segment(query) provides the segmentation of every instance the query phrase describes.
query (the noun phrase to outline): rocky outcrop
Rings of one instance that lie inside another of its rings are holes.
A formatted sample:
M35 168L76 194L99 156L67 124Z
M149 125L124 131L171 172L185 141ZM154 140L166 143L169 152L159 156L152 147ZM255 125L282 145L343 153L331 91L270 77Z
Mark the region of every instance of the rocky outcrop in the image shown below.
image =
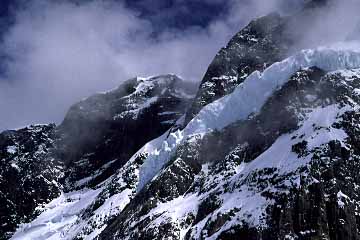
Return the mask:
M57 130L60 139L57 143L57 158L65 163L65 187L69 190L85 186L83 185L95 186L105 180L113 174L129 160L131 156L147 142L161 135L172 126L184 113L194 94L194 87L192 83L184 81L174 75L165 75L146 79L138 78L129 80L116 89L106 93L97 94L78 103L71 107L64 120Z
M308 27L315 21L318 21L324 8L332 2L331 0L315 0L307 2L303 8L289 16L281 16L277 13L273 13L256 19L252 21L232 38L226 46L219 51L209 66L200 84L199 89L193 102L187 113L185 123L187 123L199 112L202 107L232 92L236 86L240 84L254 71L262 71L272 64L283 59L301 49L309 47L313 47L310 43L306 46L306 35L312 29Z
M22 129L10 131L5 131L0 134L0 211L0 239L6 239L11 236L17 225L21 223L29 222L36 216L41 205L47 203L60 194L60 187L58 183L58 178L61 177L62 165L51 158L46 157L54 145L54 133L55 125L49 125L42 125L30 126Z
M257 70L261 71L271 64L284 58L288 52L291 42L284 33L285 27L285 20L276 13L254 20L231 39L227 45L219 51L209 66L201 83L195 99L187 113L186 122L188 122L198 113L201 108L219 98L232 92L237 85L241 83L253 72Z

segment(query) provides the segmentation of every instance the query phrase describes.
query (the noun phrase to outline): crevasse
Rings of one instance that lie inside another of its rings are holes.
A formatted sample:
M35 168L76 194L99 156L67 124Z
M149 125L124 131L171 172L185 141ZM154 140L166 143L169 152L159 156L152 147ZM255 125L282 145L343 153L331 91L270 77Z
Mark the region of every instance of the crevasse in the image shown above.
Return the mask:
M262 73L255 71L240 85L230 94L204 107L189 123L183 130L169 135L166 140L159 144L157 148L152 152L150 152L148 157L140 168L139 177L138 191L142 189L159 171L171 158L179 145L192 136L197 135L201 136L216 129L219 130L239 120L247 118L251 113L255 113L259 111L265 102L273 93L277 89L284 85L294 73L301 69L316 66L326 71L331 71L360 68L360 43L356 42L348 42L346 43L340 43L326 47L320 47L315 49L303 50L297 54L282 61L275 63L269 67Z

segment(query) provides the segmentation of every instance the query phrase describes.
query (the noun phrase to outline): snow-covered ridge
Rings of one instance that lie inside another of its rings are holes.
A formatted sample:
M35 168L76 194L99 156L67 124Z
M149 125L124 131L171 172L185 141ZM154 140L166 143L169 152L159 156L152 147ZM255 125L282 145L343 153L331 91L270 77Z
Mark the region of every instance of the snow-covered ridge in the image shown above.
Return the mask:
M304 50L293 56L272 65L263 72L256 71L249 76L243 83L237 87L233 93L222 98L204 107L199 113L188 125L184 130L184 135L204 134L215 129L219 130L238 120L247 118L250 114L258 111L272 94L277 89L284 85L294 73L303 68L307 68L315 66L329 72L338 70L360 68L360 46L352 42L348 45L344 43L328 47L323 47L312 50Z
M196 117L194 117L184 129L170 134L168 138L152 152L151 152L140 170L138 191L142 189L158 172L170 158L180 144L196 135L201 136L216 129L220 130L230 124L242 119L246 119L251 113L255 113L259 111L265 102L272 94L277 89L284 85L294 73L301 69L315 66L327 71L334 71L338 70L360 68L360 44L357 42L350 42L346 43L340 43L330 46L313 49L303 50L297 54L274 64L269 67L262 73L255 71L240 85L230 94L208 105L202 109Z
M258 72L251 74L243 84L237 87L233 93L206 106L199 113L182 131L168 132L144 145L128 162L122 169L126 169L134 163L137 156L142 153L149 154L142 166L134 170L139 179L137 190L141 190L161 169L171 158L179 146L184 142L203 135L216 129L221 129L238 120L245 119L252 113L259 111L265 102L272 93L285 84L292 75L300 69L313 66L317 66L327 71L360 68L360 49L353 45L334 46L302 51L292 57L272 65L262 73ZM94 239L106 226L106 218L117 215L131 200L134 194L132 186L106 200L90 219L83 219L79 217L97 198L110 180L110 178L95 189L84 189L80 191L65 193L46 206L43 213L31 223L20 226L12 239L57 239L63 237L70 239L80 233L89 224L95 222L97 227L84 239ZM239 173L245 174L257 168L276 167L285 171L292 171L299 166L295 161L284 161L288 159L295 159L296 155L292 151L289 143L296 141L291 137L295 134L304 135L309 141L309 147L315 147L332 139L344 140L347 134L336 129L313 136L312 125L315 122L328 129L341 111L336 105L325 108L314 109L302 127L296 133L280 137L269 150L250 163L241 165L236 169L239 174L234 176L234 182L240 182ZM255 225L259 224L260 215L268 203L258 194L247 197L248 191L244 185L242 194L237 191L224 196L223 205L217 212L225 212L234 206L233 202L241 203L242 211L237 214L243 216L251 212L252 216L250 220ZM160 205L151 211L148 216L166 212L162 216L171 218L175 220L183 217L190 212L196 213L198 204L208 195L197 196L189 194ZM275 159L270 158L278 149L282 150L283 155ZM221 230L229 229L235 222L229 222ZM201 229L207 218L196 225ZM184 229L180 234L182 238L188 229ZM253 202L257 202L257 207L252 206ZM182 207L174 209L174 204ZM309 157L301 163L306 164ZM118 176L122 176L122 172L118 171ZM263 161L269 158L273 161ZM179 123L184 119L178 119ZM196 230L193 235L197 236Z
M297 154L292 151L292 145L297 143L300 140L294 136L302 136L308 143L308 150L312 150L330 141L335 139L343 143L348 136L343 130L331 127L335 122L339 121L338 117L342 115L348 108L346 106L342 108L337 105L331 105L324 108L318 107L308 114L305 121L302 122L300 128L293 132L279 137L269 149L249 163L242 162L239 166L234 165L235 174L227 179L220 173L216 174L207 164L202 165L202 171L199 177L203 178L207 189L212 190L197 194L191 193L187 195L181 196L168 202L161 203L149 212L144 218L150 217L153 221L149 228L159 226L163 223L170 221L175 224L184 219L190 214L196 215L198 211L198 206L214 192L224 192L224 186L229 184L233 187L237 183L244 183L241 187L219 195L222 205L202 220L191 227L192 235L195 239L218 239L220 234L239 224L239 219L243 219L249 225L255 227L267 227L266 222L263 215L268 205L273 203L272 201L263 196L261 191L257 191L251 188L246 182L247 177L253 172L259 169L276 169L276 174L283 176L290 173L294 173L301 166L308 164L311 160L312 154L300 158ZM201 232L209 220L225 213L231 212L235 206L240 209L232 219L225 224L215 233L208 237L201 236ZM300 175L295 174L290 177L285 178L283 182L286 186L300 186ZM189 228L184 228L180 226L180 239L184 239L184 235L189 231ZM317 131L314 131L314 125L319 127ZM282 191L286 192L288 190L277 190L273 189L273 191Z

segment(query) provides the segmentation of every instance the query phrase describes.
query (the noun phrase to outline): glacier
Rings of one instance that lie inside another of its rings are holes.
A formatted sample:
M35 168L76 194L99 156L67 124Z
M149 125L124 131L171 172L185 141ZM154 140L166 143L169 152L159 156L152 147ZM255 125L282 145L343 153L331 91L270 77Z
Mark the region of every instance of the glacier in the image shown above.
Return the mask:
M293 74L299 70L311 67L318 67L328 72L333 71L360 68L360 43L356 41L350 42L343 42L317 48L304 50L280 62L274 63L262 72L256 71L249 75L244 82L237 87L232 93L217 100L204 107L188 124L183 130L172 133L168 132L169 137L151 153L140 168L138 190L139 191L152 179L153 179L162 167L171 159L171 155L175 152L178 146L185 141L197 136L201 137L210 132L216 130L220 130L232 123L247 118L250 114L258 112L268 98L276 90L286 83Z
M335 104L323 108L319 107L315 108L312 112L308 113L306 119L302 124L299 129L294 132L282 135L277 139L271 147L252 161L247 163L243 162L238 166L234 166L235 174L229 179L225 179L221 175L210 171L208 164L203 164L200 175L205 179L210 191L205 191L199 194L189 193L174 199L168 202L160 203L146 215L141 218L144 219L148 217L153 219L152 224L147 228L155 228L166 222L171 221L175 224L179 222L184 221L189 214L197 215L198 210L198 206L214 192L222 192L221 199L222 205L202 220L191 227L193 236L197 239L201 239L201 231L210 218L215 218L223 213L229 213L236 206L240 209L232 220L228 222L210 237L203 238L209 240L213 240L217 239L221 233L226 231L239 224L238 219L245 219L250 226L259 227L266 227L266 223L263 218L263 214L266 210L267 206L273 202L262 195L262 191L254 191L246 182L249 175L259 169L277 169L276 173L280 175L285 175L296 171L300 166L304 166L309 163L311 159L311 155L299 159L298 155L292 151L291 146L300 140L293 137L303 135L303 139L307 141L309 149L312 150L331 140L335 139L343 143L348 136L343 130L331 127L345 111L351 109L346 106L342 107ZM286 179L284 183L289 186L300 186L300 179L298 175ZM243 183L241 188L224 193L224 186L229 185L233 186L239 183ZM191 229L179 226L180 232L180 239L184 239L184 235ZM314 132L313 125L319 126L319 130ZM215 182L219 183L215 188L212 184ZM272 189L275 193L279 189Z

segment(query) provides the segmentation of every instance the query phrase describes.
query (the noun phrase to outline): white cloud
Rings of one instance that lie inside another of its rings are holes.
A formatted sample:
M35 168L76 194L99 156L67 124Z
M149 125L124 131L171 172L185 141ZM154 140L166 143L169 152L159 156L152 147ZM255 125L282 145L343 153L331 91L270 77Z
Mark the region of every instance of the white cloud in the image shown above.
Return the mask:
M121 4L103 1L88 1L82 4L77 4L61 1L53 1L38 0L32 2L24 9L16 13L16 21L7 34L1 48L10 60L6 66L6 78L0 81L0 129L12 128L34 123L60 122L69 106L82 98L97 92L113 88L130 77L154 75L165 73L174 73L182 76L185 80L200 81L209 64L218 50L253 17L264 14L279 8L281 0L229 0L230 12L221 14L222 18L214 20L207 28L191 27L183 31L167 30L154 39L150 36L155 26L147 20L140 17L137 12L128 9ZM301 0L290 0L297 3ZM220 0L206 0L216 2Z
M70 3L50 3L46 1L35 1L23 10L17 12L15 25L9 30L2 48L4 52L12 60L7 63L7 79L0 80L0 109L2 114L0 120L0 129L17 127L33 123L44 122L61 121L68 107L83 97L117 86L124 80L137 75L153 75L170 72L178 74L188 80L199 81L204 71L219 47L225 43L231 31L224 26L215 25L208 29L197 28L189 29L184 32L165 32L155 40L150 37L152 29L151 23L138 17L137 13L125 8L120 4L93 1L85 4L78 5Z

